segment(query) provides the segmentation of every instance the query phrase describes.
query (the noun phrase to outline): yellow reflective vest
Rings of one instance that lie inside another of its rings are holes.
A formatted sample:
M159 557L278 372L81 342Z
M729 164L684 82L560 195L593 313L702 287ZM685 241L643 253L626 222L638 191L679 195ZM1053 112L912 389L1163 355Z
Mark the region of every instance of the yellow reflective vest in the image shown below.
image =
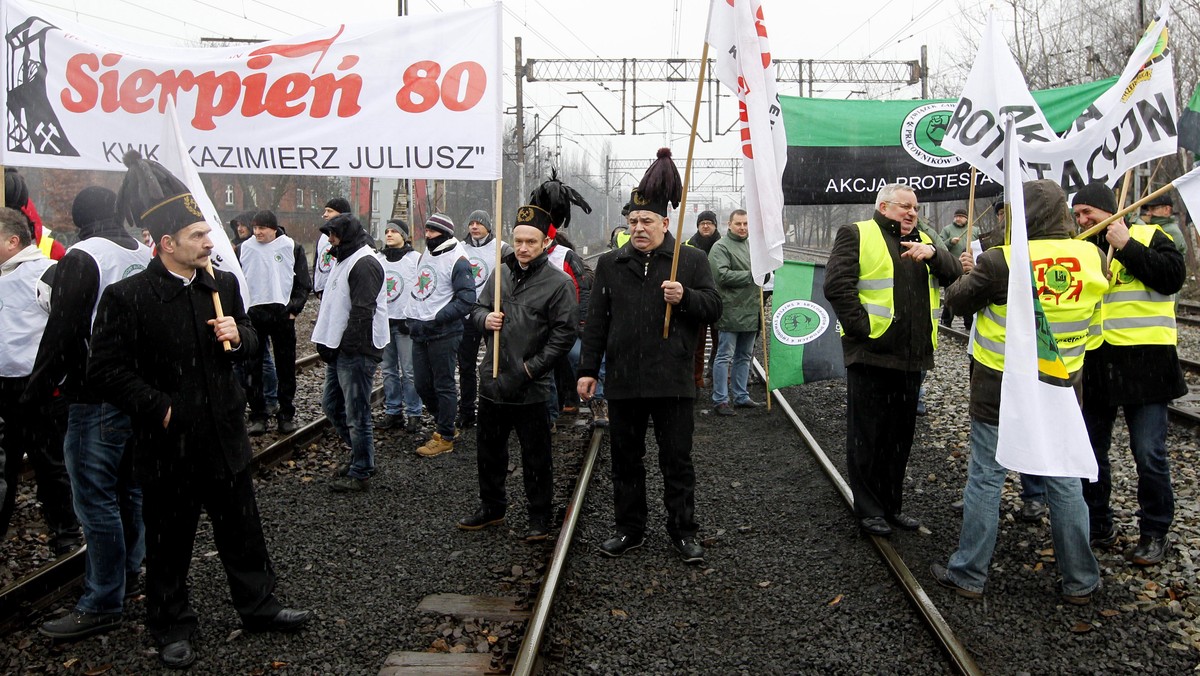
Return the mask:
M1083 365L1085 353L1089 346L1089 330L1100 310L1100 305L1108 285L1094 244L1072 239L1051 239L1029 241L1030 257L1040 301L1068 373L1076 373ZM1006 338L1006 305L990 304L976 315L973 355L980 364L1003 372ZM1006 261L1010 261L1010 245L999 247L1004 253Z
M871 339L877 339L884 334L893 321L895 312L894 293L895 274L893 260L879 225L873 219L854 223L859 232L859 277L857 285L859 301L867 311L869 318ZM937 316L940 305L939 282L931 273L928 277L932 330L931 338L933 347L937 347ZM923 231L917 230L921 243L933 245L932 239Z
M1148 345L1177 345L1177 335L1174 296L1161 294L1146 286L1143 282L1132 275L1115 257L1111 264L1111 283L1105 295L1101 315L1102 335L1093 335L1089 344L1089 349L1097 347L1101 342L1119 346ZM1162 231L1159 225L1135 224L1130 227L1131 238L1148 247L1155 232Z
M44 227L41 239L38 243L38 248L47 258L51 257L52 249L54 243L54 239L50 235Z

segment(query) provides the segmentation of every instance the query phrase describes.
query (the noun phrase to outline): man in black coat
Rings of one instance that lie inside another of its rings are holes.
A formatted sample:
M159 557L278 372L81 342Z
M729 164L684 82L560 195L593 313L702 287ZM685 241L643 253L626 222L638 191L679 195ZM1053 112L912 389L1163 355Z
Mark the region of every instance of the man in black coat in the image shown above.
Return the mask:
M477 457L481 503L475 513L457 522L461 530L476 530L503 522L506 505L505 482L508 472L507 444L510 430L516 431L522 449L522 468L530 521L524 539L528 542L545 540L549 532L553 495L550 421L546 403L551 397L550 383L556 362L568 353L576 339L577 305L572 280L547 263L549 212L529 204L518 209L513 234L513 252L504 258L504 266L489 277L469 317L486 341L485 358L480 372L481 394L478 406ZM501 350L498 376L493 379L492 366L496 349ZM501 279L501 307L494 308L496 279ZM496 330L501 332L498 347L495 339Z
M647 513L645 486L645 437L649 420L653 418L665 488L664 500L668 512L667 529L672 542L686 563L701 563L705 552L697 542L694 499L695 475L690 453L694 426L693 407L696 391L691 360L702 327L719 320L722 304L704 254L690 247L680 247L676 281L670 281L675 242L669 231L668 202L678 205L680 184L668 150L663 150L632 197L629 218L631 240L623 247L600 256L584 332L577 390L583 400L591 399L595 391L602 357L607 359L605 389L609 404L616 535L601 545L601 553L614 558L643 544ZM664 341L661 329L668 305L672 310L668 336ZM663 173L674 179L666 189L660 189Z
M184 668L196 660L190 641L197 627L197 615L189 606L187 578L201 507L209 514L216 546L230 583L232 601L248 631L291 630L307 624L312 612L284 608L274 596L276 579L266 547L248 466L252 455L242 416L246 398L233 372L232 360L248 358L257 348L257 338L246 315L234 276L227 272L207 273L212 246L209 227L186 186L156 163L131 154L125 160L130 169L118 199L118 214L152 231L158 252L145 271L109 286L101 300L94 329L87 376L108 401L125 411L133 419L134 470L143 487L146 540L146 585L147 627L160 647L160 659L169 667ZM217 317L213 293L218 293L225 315Z

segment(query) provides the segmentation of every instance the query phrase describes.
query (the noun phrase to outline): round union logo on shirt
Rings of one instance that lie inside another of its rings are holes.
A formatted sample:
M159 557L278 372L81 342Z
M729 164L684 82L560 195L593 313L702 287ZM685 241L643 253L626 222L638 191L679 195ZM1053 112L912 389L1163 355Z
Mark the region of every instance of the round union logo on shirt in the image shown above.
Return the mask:
M145 269L145 266L141 264L132 264L125 269L122 274L121 278L124 279L129 277L140 272Z
M390 303L395 301L401 296L403 284L399 274L395 272L387 272L385 279L385 286L387 301Z
M274 256L274 260L278 263L282 263L283 262L283 258L281 253L276 253Z
M423 302L429 298L437 287L436 275L434 269L431 265L426 264L418 268L416 278L412 288L412 297L417 300Z
M318 261L318 270L323 273L328 273L331 269L333 264L331 251L331 247L327 247L322 253Z
M825 333L830 325L830 318L828 313L823 307L809 300L794 300L781 305L772 315L772 329L776 340L785 345L793 346L806 344L815 340Z
M468 259L471 266L471 273L476 289L480 289L485 283L489 273L489 269L487 263L482 257L476 256L470 256Z

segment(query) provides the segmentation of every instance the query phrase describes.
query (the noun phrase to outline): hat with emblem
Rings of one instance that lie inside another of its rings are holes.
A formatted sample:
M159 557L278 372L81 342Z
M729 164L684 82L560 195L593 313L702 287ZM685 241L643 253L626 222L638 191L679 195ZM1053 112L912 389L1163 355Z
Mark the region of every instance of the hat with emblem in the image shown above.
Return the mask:
M148 229L156 243L165 235L171 235L188 226L206 220L194 197L183 182L156 161L144 159L137 151L128 151L122 159L128 170L121 187L117 194L116 216L125 223L135 227Z
M632 211L645 210L651 211L664 217L668 216L668 205L677 208L682 198L682 182L677 168L672 159L670 148L661 148L657 153L657 159L648 168L637 188L633 189L629 205Z
M534 205L524 205L518 208L514 227L523 225L535 227L544 234L548 235L549 231L552 226L550 213L541 207Z

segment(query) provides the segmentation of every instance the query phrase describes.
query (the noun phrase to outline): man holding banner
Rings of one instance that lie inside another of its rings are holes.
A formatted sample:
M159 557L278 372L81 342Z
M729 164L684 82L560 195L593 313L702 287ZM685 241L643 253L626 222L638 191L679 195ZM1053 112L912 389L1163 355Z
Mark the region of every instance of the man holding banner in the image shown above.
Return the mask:
M917 228L917 196L909 186L891 183L879 191L873 218L839 228L826 268L824 293L840 320L847 377L847 463L855 510L861 530L870 535L889 536L892 524L906 530L917 530L920 521L901 512L903 479L913 439L922 371L932 369L937 327L934 315L939 305L940 287L952 283L961 273L961 265L947 251L934 245L931 238Z

